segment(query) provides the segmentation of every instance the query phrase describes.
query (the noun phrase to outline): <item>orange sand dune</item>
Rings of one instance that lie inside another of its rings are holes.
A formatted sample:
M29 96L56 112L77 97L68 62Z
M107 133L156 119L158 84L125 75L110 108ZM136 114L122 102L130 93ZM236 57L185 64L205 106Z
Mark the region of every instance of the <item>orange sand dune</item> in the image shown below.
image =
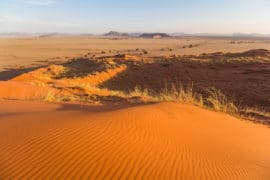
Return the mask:
M0 98L5 99L30 100L45 99L51 95L56 95L61 93L61 95L69 95L72 88L72 93L76 93L76 85L77 86L89 86L93 87L106 81L112 78L126 69L125 65L113 68L109 68L101 72L99 72L93 75L88 75L84 77L68 78L64 78L58 79L54 76L61 74L60 73L64 72L64 67L59 65L50 65L18 76L7 81L0 81ZM88 88L87 91L89 93L94 93L100 95L109 95L109 90L103 90L96 88ZM84 94L85 90L81 88ZM78 94L83 93L79 91Z
M104 178L121 179L244 179L270 179L270 131L267 127L240 120L221 113L217 113L198 108L193 106L170 103L157 104L133 107L119 108L90 107L73 105L61 105L32 102L6 101L1 100L0 108L0 179L13 178L36 179L51 178L72 179L100 179Z
M21 100L30 99L39 99L44 98L44 96L50 92L54 92L55 90L47 87L37 86L34 85L26 82L22 82L4 81L0 81L0 98L9 99L17 99Z
M58 75L64 71L64 67L59 65L51 65L44 68L40 68L36 70L20 75L10 80L10 81L23 82L30 82L41 83L56 82L66 84L78 84L87 83L93 85L97 85L102 83L110 79L120 73L127 69L125 65L124 65L114 68L109 68L104 71L97 73L94 75L90 75L80 78L81 77L75 78L71 78L73 79L67 78L55 79L54 75L55 76Z

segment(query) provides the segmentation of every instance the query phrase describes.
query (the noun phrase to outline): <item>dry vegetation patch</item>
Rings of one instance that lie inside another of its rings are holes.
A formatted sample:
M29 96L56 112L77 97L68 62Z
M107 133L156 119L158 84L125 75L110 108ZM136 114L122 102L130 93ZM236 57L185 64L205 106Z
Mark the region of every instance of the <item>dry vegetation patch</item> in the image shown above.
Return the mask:
M159 57L147 58L140 56L125 54L119 54L115 56L109 56L72 59L64 63L59 63L40 68L18 76L9 81L26 82L36 86L48 89L44 95L39 97L45 101L56 102L68 102L91 103L141 103L171 101L192 104L202 107L239 116L239 115L247 117L251 119L262 119L269 122L270 93L270 75L269 71L270 67L270 53L266 50L259 49L240 53L221 53L203 54L199 56L181 56Z

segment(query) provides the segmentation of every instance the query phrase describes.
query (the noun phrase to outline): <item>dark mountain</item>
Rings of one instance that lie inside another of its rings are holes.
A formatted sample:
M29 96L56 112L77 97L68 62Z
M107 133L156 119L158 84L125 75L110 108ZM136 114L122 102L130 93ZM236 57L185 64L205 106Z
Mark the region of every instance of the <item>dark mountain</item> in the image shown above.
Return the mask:
M140 37L147 38L161 38L172 37L165 33L145 33L141 35L140 36Z
M117 37L126 37L130 35L127 33L123 33L115 31L111 31L102 35L104 36Z

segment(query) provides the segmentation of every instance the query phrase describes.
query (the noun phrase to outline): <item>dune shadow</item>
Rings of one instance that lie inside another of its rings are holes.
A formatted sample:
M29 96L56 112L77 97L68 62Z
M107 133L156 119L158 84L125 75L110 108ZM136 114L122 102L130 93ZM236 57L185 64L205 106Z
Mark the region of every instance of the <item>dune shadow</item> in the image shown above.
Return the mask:
M46 66L44 66L44 65L42 66L40 66L25 68L20 69L16 68L4 68L4 70L2 71L0 71L0 81L7 81L16 77L25 73L27 73Z
M155 102L146 102L144 103L140 101L134 101L131 103L124 99L122 98L120 101L120 97L112 96L110 97L101 97L103 101L102 102L101 104L87 104L76 102L78 103L60 102L62 103L39 102L38 106L43 105L45 105L43 110L41 111L33 109L29 110L24 110L17 112L6 112L4 111L0 112L0 119L3 118L15 116L21 116L35 114L51 113L58 112L74 112L95 113L101 113L114 111L131 108L134 107L151 105L157 103ZM18 104L17 105L20 110L21 105L27 106L28 102L31 106L33 102L34 101L25 101L19 100L19 101L15 99L14 100L8 99L10 100L6 100L2 103L9 101L13 101ZM48 105L51 105L51 108L47 109ZM19 103L23 102L23 104Z
M98 112L96 113L103 112L109 112L124 109L140 106L145 106L153 104L154 103L132 103L134 104L126 103L119 103L115 104L109 103L108 104L96 105L89 105L81 104L83 105L75 104L61 104L61 107L57 108L57 111L71 111L88 112Z

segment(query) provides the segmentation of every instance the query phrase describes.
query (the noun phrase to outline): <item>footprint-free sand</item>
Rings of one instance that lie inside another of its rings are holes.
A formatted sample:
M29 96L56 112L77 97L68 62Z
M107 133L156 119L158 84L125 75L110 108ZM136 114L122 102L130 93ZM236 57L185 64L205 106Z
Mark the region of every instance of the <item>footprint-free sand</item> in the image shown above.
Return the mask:
M16 179L20 178L29 179L104 179L232 179L270 179L270 129L265 126L238 119L225 114L210 111L193 106L173 103L165 103L124 107L112 107L51 104L36 102L0 100L0 179Z

